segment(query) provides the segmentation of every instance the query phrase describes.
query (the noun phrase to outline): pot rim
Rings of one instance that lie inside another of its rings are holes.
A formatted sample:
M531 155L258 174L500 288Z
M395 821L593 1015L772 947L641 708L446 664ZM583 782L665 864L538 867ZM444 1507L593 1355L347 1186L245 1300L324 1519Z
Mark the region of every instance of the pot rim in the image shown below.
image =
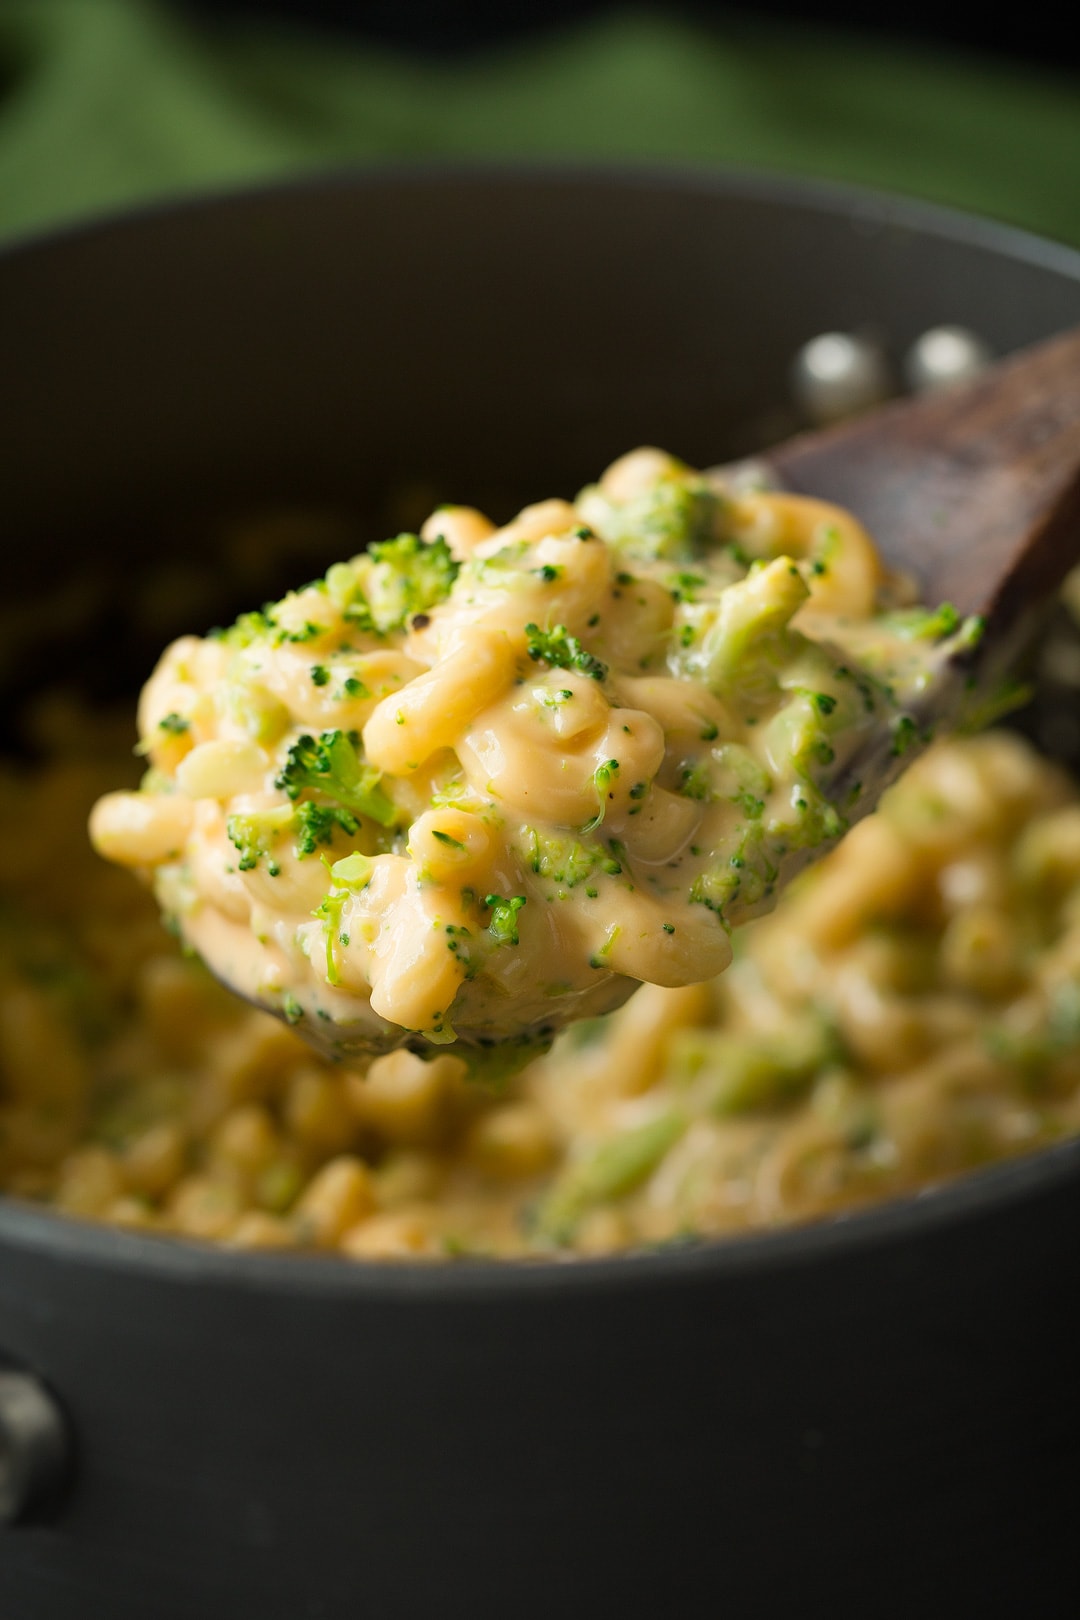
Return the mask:
M843 213L865 226L901 226L969 246L983 247L1080 279L1080 248L991 217L899 192L761 167L681 161L606 161L595 159L427 159L329 165L289 176L234 184L226 183L127 205L112 206L56 224L20 230L0 241L0 269L9 261L139 229L151 224L280 199L449 183L481 188L506 182L566 187L606 185L622 191L665 189L754 198L779 205L802 207L829 214Z
M595 1257L588 1256L364 1261L327 1254L289 1251L242 1251L173 1235L130 1231L0 1197L0 1243L66 1263L87 1263L119 1273L153 1275L181 1284L206 1283L244 1291L347 1296L378 1302L441 1299L482 1301L506 1293L528 1297L536 1293L566 1295L633 1292L639 1284L679 1286L690 1280L721 1281L750 1273L763 1276L798 1269L870 1249L893 1251L909 1240L959 1228L1080 1179L1080 1136L888 1200L785 1227L687 1239Z
M150 1273L181 1283L211 1283L245 1290L358 1296L372 1301L488 1298L495 1294L624 1292L644 1283L678 1286L692 1278L716 1278L801 1267L868 1246L894 1247L912 1237L967 1224L1080 1177L1080 1137L893 1198L793 1226L698 1238L598 1257L360 1261L320 1254L231 1250L182 1237L138 1233L74 1218L0 1195L0 1242L56 1260L91 1264L134 1275ZM478 190L506 183L568 189L605 186L619 192L673 190L692 195L730 196L846 217L867 227L898 227L1027 262L1080 281L1080 250L1013 225L906 195L764 169L681 163L580 160L454 160L342 165L288 177L158 199L15 235L0 243L0 277L6 266L172 221L196 220L207 213L315 196L451 184Z

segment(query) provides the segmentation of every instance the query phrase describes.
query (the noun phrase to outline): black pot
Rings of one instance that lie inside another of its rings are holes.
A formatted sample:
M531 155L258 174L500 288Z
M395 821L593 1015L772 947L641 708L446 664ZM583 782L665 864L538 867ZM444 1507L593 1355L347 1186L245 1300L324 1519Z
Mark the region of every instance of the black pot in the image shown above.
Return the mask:
M637 1616L1072 1616L1080 1433L1074 1294L1080 1261L1080 1141L884 1208L795 1231L602 1261L413 1268L218 1252L93 1228L0 1202L0 1359L36 1377L67 1416L70 1478L41 1512L0 1532L0 1612L5 1620L157 1620ZM208 547L199 513L317 498L374 514L417 477L442 498L515 501L573 489L628 445L656 441L705 464L785 426L786 368L799 342L826 328L876 327L898 351L930 324L962 320L1004 350L1080 320L1080 256L1007 231L893 200L724 176L473 171L377 173L156 211L29 245L0 261L2 517L7 587L28 605L82 568L120 567L102 606L112 611L147 560ZM105 691L122 665L122 613L65 631L89 686ZM35 638L10 674L8 697L33 679ZM23 1441L0 1421L0 1477Z

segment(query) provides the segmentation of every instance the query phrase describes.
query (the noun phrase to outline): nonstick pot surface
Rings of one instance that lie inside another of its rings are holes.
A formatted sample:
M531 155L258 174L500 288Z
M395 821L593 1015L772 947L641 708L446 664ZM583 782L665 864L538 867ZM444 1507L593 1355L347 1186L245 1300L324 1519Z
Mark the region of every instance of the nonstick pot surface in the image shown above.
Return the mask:
M1068 1614L1080 1423L1071 1293L1080 1253L1080 1145L1069 1144L918 1199L796 1232L604 1262L415 1269L229 1255L83 1227L0 1203L0 1362L37 1376L66 1412L74 1461L66 1485L33 1521L0 1531L0 1615L26 1620L469 1615L842 1614ZM470 170L375 174L162 210L25 247L0 260L4 561L26 636L17 661L0 650L8 717L59 645L103 695L138 676L155 650L139 639L138 582L173 557L211 562L220 514L314 501L378 528L410 491L509 509L527 499L577 487L622 448L655 441L706 464L786 432L786 371L798 344L827 328L873 328L898 354L927 326L961 320L1004 350L1080 321L1080 256L1018 235L891 200L733 177ZM61 582L85 578L97 610L50 642L42 607Z

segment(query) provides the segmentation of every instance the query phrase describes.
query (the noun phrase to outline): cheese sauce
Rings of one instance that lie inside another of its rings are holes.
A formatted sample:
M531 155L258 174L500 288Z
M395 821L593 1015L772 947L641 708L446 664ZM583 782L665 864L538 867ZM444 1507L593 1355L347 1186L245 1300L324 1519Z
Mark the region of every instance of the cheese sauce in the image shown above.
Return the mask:
M139 791L105 795L90 820L99 852L149 875L165 914L223 982L314 1034L325 1049L509 1049L517 1062L547 1047L560 1027L617 1007L640 981L673 989L713 978L732 960L731 928L768 909L790 876L837 840L927 737L919 702L947 662L980 634L948 608L913 608L851 515L814 500L772 493L737 493L653 449L626 455L572 503L554 500L528 508L501 530L472 509L440 508L417 535L402 535L330 570L325 578L207 638L184 637L168 649L142 694L138 728L150 768Z
M352 1258L567 1257L789 1224L910 1191L1080 1131L1080 794L1064 775L1007 732L936 743L843 843L794 883L772 914L737 931L737 961L709 985L642 988L620 1011L568 1030L549 1053L500 1087L478 1083L452 1046L428 1061L403 1049L353 1067L317 1059L294 1030L230 996L161 927L151 894L90 851L82 829L91 800L123 773L122 752L89 717L73 715L54 765L0 771L0 1189L75 1216L232 1245L328 1251Z

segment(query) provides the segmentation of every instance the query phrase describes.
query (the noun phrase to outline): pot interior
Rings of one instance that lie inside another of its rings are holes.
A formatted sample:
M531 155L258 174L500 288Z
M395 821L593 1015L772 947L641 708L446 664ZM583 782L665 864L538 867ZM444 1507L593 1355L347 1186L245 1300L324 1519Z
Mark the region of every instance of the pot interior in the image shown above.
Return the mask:
M0 414L5 454L4 534L7 574L0 681L10 703L63 665L98 698L134 689L169 636L210 625L321 570L349 549L410 526L443 499L477 505L502 520L528 500L576 490L624 448L654 442L701 466L749 452L795 429L787 377L794 352L811 335L833 329L873 333L896 359L926 327L961 321L1002 353L1080 320L1080 257L1008 232L895 201L710 176L469 171L370 175L185 206L81 231L9 254L0 265L6 384Z

